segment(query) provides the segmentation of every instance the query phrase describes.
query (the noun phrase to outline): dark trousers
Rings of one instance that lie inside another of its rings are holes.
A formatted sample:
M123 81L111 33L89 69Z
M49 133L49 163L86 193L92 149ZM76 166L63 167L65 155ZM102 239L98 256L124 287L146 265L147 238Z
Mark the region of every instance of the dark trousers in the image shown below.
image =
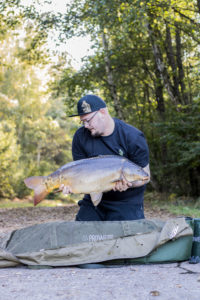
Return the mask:
M112 221L129 220L133 220L144 219L144 209L143 204L136 204L135 205L133 201L115 201L117 202L111 201L102 201L96 208L91 201L92 200L87 200L83 199L85 200L80 200L78 204L79 204L80 208L76 216L76 221Z

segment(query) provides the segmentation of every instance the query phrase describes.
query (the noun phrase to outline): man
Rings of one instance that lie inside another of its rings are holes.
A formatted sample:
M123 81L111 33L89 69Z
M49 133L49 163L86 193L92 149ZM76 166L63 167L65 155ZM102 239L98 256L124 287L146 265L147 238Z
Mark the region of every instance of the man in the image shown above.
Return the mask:
M72 144L72 151L73 159L78 160L103 155L120 155L125 157L142 167L150 176L149 163L149 153L147 144L145 139L143 133L134 127L118 119L111 117L104 101L99 97L95 95L86 95L80 99L77 105L78 114L69 117L79 116L82 126L75 133ZM116 183L114 190L104 193L101 201L96 208L92 202L89 195L85 195L83 199L78 202L80 208L76 218L77 221L89 221L134 220L144 218L143 199L145 187L143 182L138 181L133 184L123 179ZM66 194L71 192L70 188L66 186L62 186L63 193Z

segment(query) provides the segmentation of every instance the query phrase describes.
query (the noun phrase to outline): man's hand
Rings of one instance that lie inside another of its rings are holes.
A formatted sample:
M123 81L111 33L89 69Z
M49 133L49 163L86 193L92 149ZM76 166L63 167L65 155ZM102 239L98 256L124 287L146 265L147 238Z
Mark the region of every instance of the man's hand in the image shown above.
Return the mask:
M119 192L125 191L129 188L132 187L132 183L128 181L124 178L120 180L116 182L116 183L113 189L115 191L121 191Z
M59 188L59 190L61 190L64 195L68 195L68 194L72 193L71 187L67 186L66 187L63 183Z
M123 177L121 180L117 181L113 189L114 191L118 191L123 192L121 191L126 191L128 188L133 187L133 188L142 186L146 184L150 181L150 172L149 163L147 166L142 169L149 175L149 179L145 181L141 181L137 180L139 181L130 182L128 181Z

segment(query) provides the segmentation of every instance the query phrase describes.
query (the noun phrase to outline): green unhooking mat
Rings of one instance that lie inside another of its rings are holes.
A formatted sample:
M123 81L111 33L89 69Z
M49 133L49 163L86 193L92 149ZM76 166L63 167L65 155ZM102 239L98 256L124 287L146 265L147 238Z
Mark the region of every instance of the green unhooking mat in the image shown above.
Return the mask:
M7 267L22 264L33 266L68 266L95 263L119 263L124 261L145 263L150 262L163 262L188 260L191 255L193 232L192 228L185 218L177 218L166 221L154 220L120 221L90 222L54 222L35 225L11 232L0 239L0 267Z

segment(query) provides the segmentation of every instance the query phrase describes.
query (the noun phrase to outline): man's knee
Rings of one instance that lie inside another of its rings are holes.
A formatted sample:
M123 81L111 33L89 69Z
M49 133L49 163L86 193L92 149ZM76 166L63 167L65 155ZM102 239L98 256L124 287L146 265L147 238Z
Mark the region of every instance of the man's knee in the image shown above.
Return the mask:
M114 221L119 220L117 221L133 220L144 219L144 212L143 205L135 205L133 208L132 206L130 207L126 206L122 207L122 206L118 208L116 206L116 209L111 211L111 212L107 214L107 218L106 219L110 221Z
M76 216L75 220L78 221L102 221L102 217L98 211L97 208L94 207L94 205L89 205L82 203L78 205L80 205L80 208Z

